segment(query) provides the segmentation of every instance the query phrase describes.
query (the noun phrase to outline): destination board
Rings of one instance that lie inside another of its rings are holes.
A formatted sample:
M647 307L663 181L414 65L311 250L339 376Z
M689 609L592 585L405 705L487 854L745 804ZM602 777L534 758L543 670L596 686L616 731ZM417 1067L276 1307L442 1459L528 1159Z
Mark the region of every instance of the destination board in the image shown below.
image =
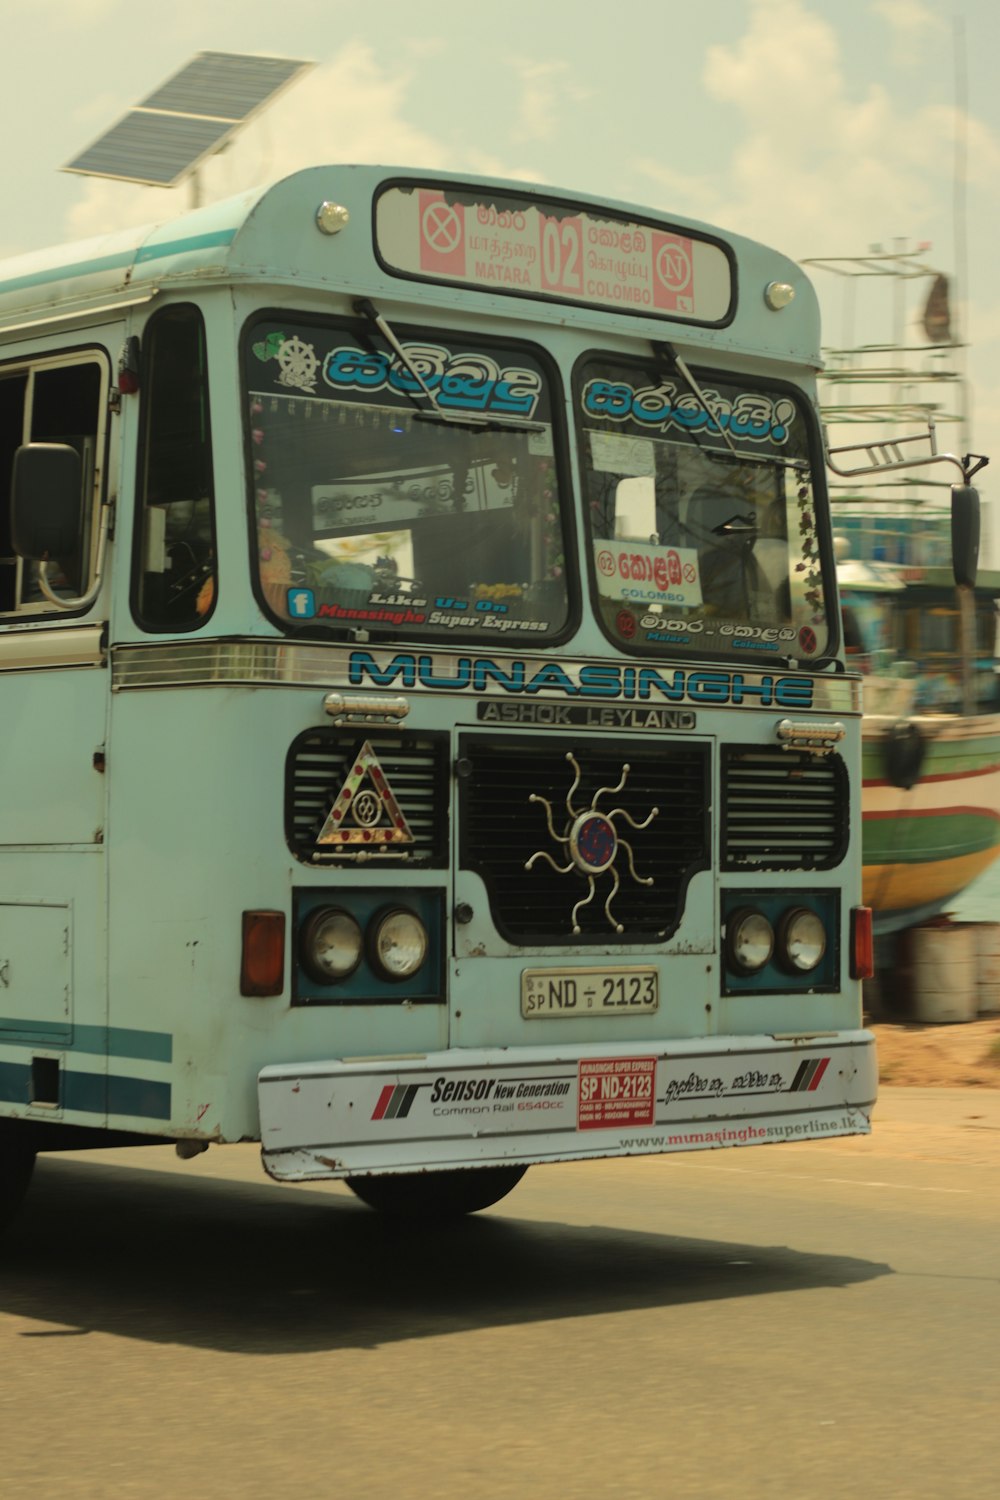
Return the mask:
M734 291L731 263L723 245L690 231L612 217L595 209L500 193L415 185L384 188L377 201L375 221L376 251L390 270L424 279L461 284L496 293L545 297L671 319L712 324L724 322L731 314Z

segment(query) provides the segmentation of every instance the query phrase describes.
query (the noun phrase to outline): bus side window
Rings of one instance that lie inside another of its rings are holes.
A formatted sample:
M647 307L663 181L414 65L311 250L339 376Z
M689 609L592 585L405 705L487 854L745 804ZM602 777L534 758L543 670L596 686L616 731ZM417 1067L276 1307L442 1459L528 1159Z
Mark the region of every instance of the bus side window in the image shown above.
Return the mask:
M24 608L35 610L50 608L38 585L38 564L23 562L14 556L10 531L11 476L14 452L22 443L56 443L72 445L80 455L84 499L93 498L100 463L98 452L101 413L102 367L95 359L87 362L38 364L29 372L23 370L0 381L0 610L9 612ZM84 524L73 553L50 561L49 582L55 592L73 596L86 590L93 509L93 503L83 505Z
M97 443L102 378L100 367L96 363L36 369L31 389L30 442L63 443L74 447L80 453L83 495L92 497L98 464ZM51 561L48 572L50 584L56 593L77 595L85 589L93 510L93 503L84 506L82 530L75 553ZM44 598L37 582L37 564L29 564L22 571L22 602L43 603Z
M216 590L216 556L214 494L205 331L200 311L189 304L165 309L152 318L143 337L142 397L143 405L142 450L140 460L138 548L133 599L136 616L147 629L158 631L197 629L213 608Z
M10 612L17 606L18 560L13 551L10 527L10 508L13 455L23 441L23 426L27 376L20 374L0 379L0 613Z

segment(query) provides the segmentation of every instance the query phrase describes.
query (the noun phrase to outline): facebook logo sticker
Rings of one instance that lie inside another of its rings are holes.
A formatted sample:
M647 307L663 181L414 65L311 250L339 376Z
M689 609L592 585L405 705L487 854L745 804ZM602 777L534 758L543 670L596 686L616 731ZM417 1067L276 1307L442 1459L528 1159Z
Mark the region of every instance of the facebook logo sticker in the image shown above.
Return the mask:
M297 588L288 590L287 599L287 605L289 613L293 618L309 618L315 616L316 612L315 596L312 590L304 588Z

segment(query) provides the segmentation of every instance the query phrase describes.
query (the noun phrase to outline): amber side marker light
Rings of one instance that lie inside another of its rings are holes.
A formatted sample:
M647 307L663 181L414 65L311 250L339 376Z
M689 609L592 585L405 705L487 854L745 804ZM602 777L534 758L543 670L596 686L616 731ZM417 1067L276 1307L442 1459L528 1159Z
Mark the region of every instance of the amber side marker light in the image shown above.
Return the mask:
M245 996L265 997L279 995L283 991L285 962L285 914L279 911L259 910L245 910L242 914L242 954L240 984L240 993Z
M853 979L870 979L874 977L874 959L872 917L872 909L865 906L858 906L851 910L851 963L850 972Z

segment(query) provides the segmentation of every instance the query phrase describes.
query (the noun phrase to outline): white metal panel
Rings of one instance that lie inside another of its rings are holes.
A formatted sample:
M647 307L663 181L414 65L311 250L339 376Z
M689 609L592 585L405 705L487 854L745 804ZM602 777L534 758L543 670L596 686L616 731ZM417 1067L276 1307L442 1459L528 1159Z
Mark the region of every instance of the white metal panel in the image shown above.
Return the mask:
M533 1048L449 1051L412 1059L319 1062L266 1067L258 1077L264 1166L272 1176L289 1180L502 1163L565 1160L809 1139L866 1132L877 1085L874 1038L857 1030L803 1042L778 1041L769 1036L704 1039L662 1047Z

